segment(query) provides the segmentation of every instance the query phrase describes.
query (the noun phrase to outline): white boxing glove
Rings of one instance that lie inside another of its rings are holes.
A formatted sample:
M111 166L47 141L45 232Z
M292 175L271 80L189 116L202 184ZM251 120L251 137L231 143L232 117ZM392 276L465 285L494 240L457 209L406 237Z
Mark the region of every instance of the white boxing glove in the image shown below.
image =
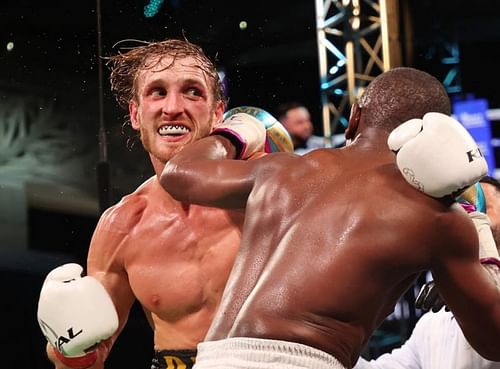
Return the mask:
M222 124L215 128L212 134L225 136L236 146L238 159L245 159L251 156L257 152L265 152L269 153L276 152L293 152L293 144L290 135L280 122L276 120L273 116L264 110L256 107L242 106L230 110L224 114L224 120Z
M96 360L97 356L94 350L100 342L112 336L118 328L118 316L111 298L103 286L94 278L89 276L81 277L83 269L79 264L69 263L56 268L48 273L42 287L38 304L37 318L41 329L48 342L53 346L56 357L65 365L72 368L86 368L92 365Z
M487 174L488 169L486 161L474 140L463 126L456 120L446 115L434 112L429 112L421 119L412 119L402 124L392 131L388 138L388 147L396 153L397 166L409 184L421 191L433 197L439 198L448 195L455 196Z

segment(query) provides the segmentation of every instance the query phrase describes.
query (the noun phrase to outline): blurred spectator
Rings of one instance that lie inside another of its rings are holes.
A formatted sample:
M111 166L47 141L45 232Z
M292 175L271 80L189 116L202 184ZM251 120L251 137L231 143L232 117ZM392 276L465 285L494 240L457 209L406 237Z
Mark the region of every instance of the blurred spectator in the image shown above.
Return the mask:
M314 135L314 128L309 111L303 104L296 102L290 102L278 106L276 110L276 117L285 127L291 135L296 153L301 155L306 153L311 150L324 147L325 141L324 137Z

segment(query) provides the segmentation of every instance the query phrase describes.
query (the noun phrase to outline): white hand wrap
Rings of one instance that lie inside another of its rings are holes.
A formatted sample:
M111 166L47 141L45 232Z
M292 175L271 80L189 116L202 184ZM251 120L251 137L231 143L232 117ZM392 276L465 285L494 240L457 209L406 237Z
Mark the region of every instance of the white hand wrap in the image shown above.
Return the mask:
M487 164L476 143L464 127L457 121L450 117L440 113L431 112L426 114L422 119L412 119L402 124L390 133L388 140L388 147L397 153L396 158L397 166L409 184L430 196L438 198L448 195L455 195L474 183L487 174Z
M89 367L95 359L95 355L89 357L89 352L100 342L112 336L118 327L118 317L113 302L104 287L94 278L89 276L81 277L82 269L80 265L71 263L56 268L47 275L42 287L38 304L37 316L40 327L47 340L55 349L56 356L68 366L73 367ZM77 359L64 361L64 357Z
M480 249L479 250L479 256L481 260L492 258L500 260L499 253L495 242L492 233L488 216L481 212L475 211L468 214L470 218L474 224L478 233Z

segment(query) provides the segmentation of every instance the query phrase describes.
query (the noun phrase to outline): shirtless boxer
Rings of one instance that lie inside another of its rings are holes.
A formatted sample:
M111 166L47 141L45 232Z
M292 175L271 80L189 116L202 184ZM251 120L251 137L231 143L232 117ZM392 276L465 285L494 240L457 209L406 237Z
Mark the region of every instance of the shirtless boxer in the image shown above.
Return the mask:
M215 368L351 368L372 332L393 309L398 299L422 271L431 270L443 296L454 313L469 341L482 355L492 360L499 359L500 319L500 291L479 261L477 231L468 216L454 205L450 196L434 198L408 185L387 143L390 132L406 121L433 112L438 124L426 121L426 126L445 130L447 139L441 143L424 145L423 154L434 154L434 147L451 151L446 164L454 169L452 158L466 154L448 141L448 134L460 124L449 124L450 103L443 85L426 73L408 68L398 68L380 75L367 88L359 102L353 106L345 138L351 143L343 149L319 149L300 157L289 154L270 155L254 161L224 160L245 157L250 142L261 140L262 134L256 127L254 132L240 130L242 123L235 119L234 134L217 133L195 143L178 154L166 165L159 182L178 200L236 208L246 206L246 215L241 244L219 308L204 342L198 345L197 369ZM483 168L465 183L460 182L450 193L475 182L487 172ZM433 183L425 183L426 192L435 196L441 189ZM423 134L435 128L417 129L412 134L429 139L436 135ZM485 160L472 156L472 165ZM251 121L251 117L240 115L239 121ZM471 154L477 154L477 145L471 147ZM448 177L436 179L444 184ZM398 153L398 163L403 153L402 148Z
M112 346L125 325L132 305L136 299L141 303L154 332L154 355L152 368L191 368L196 354L196 345L203 339L218 305L240 241L243 213L191 205L174 200L159 184L158 178L168 160L187 145L209 134L222 120L225 104L222 88L215 67L199 47L185 41L168 40L146 44L111 58L111 86L120 105L128 110L132 127L139 132L143 146L149 154L155 174L117 204L106 210L100 219L92 239L87 260L87 274L101 282L110 296L118 314L118 329L112 337L100 344L92 356L70 360L58 354L51 345L47 345L48 356L59 369L65 367L60 360L74 367L88 367L95 360L91 368L102 368ZM71 317L75 319L78 313L83 314L83 309L76 308ZM41 313L52 314L51 305ZM105 308L103 301L100 315Z

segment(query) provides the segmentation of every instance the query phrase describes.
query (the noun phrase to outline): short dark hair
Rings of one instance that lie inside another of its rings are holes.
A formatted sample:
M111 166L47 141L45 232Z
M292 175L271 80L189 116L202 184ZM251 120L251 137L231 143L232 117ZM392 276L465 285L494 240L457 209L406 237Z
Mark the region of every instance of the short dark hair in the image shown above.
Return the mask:
M288 112L289 111L293 109L300 108L305 108L305 105L297 101L292 101L290 102L282 103L275 108L274 113L275 118L281 121L285 118Z
M436 78L425 72L412 68L400 67L385 72L378 76L370 83L361 97L358 104L364 112L365 125L379 127L389 131L406 121L415 118L422 118L427 112L439 112L447 115L451 115L451 104L447 93L443 85Z

